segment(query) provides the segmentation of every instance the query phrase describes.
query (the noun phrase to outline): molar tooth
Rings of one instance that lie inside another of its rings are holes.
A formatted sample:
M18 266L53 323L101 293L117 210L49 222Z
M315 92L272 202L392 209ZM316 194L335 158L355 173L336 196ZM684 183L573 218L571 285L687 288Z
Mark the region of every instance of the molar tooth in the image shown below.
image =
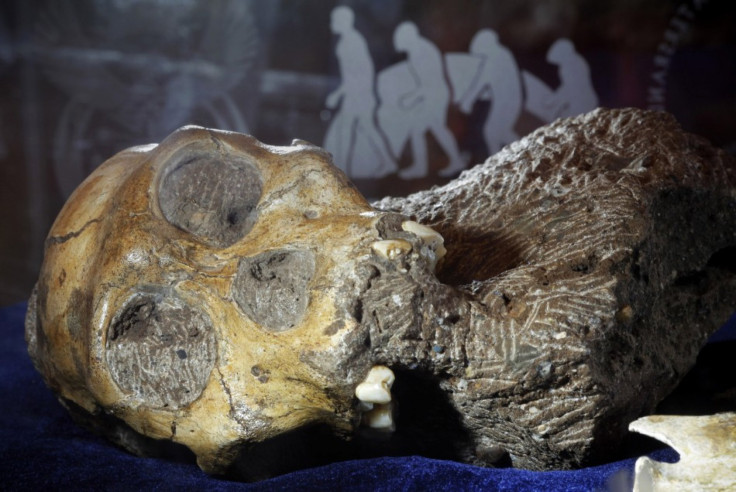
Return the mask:
M374 405L375 404L362 401L359 400L359 402L357 408L361 413L365 413L370 411L374 409Z
M436 262L440 261L445 256L446 252L444 245L444 238L436 231L431 228L418 223L414 221L404 221L401 225L402 229L407 232L412 233L419 237L422 241L432 249L433 249L436 255Z
M365 426L375 429L393 431L395 428L393 420L393 404L391 402L384 404L376 404L373 409L363 414L362 421Z
M392 260L411 251L412 247L408 241L401 239L390 239L388 240L380 240L373 243L372 246L373 251L387 259Z
M386 404L391 402L391 387L395 379L393 372L386 366L377 365L371 368L364 381L357 386L355 390L356 397L362 402L376 404Z

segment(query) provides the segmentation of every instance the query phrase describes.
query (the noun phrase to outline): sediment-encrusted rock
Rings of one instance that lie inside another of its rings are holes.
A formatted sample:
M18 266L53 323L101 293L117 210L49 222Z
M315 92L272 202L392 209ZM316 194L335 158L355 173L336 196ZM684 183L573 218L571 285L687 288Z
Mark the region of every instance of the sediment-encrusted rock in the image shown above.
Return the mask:
M409 365L413 357L424 360L426 351L452 337L464 340L462 353L444 352L430 371L438 375L473 438L472 461L482 461L483 449L506 448L516 466L537 469L574 467L609 454L625 434L628 422L653 410L687 372L709 334L722 325L736 308L736 171L732 158L696 136L683 132L671 115L632 109L599 110L574 118L557 121L521 139L445 186L401 198L387 198L374 204L376 208L403 214L440 232L448 252L437 274L440 281L467 294L472 306L462 335L425 325L422 350L414 356L415 345L400 342L407 331L417 331L410 323L385 334L376 345L382 362ZM433 294L425 294L426 304L432 304ZM420 303L419 313L433 309Z

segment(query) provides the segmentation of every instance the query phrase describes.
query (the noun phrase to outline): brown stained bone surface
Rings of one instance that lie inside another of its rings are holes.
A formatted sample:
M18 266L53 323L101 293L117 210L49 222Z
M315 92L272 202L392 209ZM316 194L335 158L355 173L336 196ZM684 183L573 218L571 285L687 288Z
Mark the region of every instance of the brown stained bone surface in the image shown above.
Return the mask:
M654 409L688 371L705 340L736 308L736 171L732 159L697 137L684 133L670 115L632 110L601 110L548 125L511 145L447 185L403 198L387 198L370 206L331 164L325 152L298 140L290 147L269 147L243 135L196 128L180 129L159 145L122 151L97 169L70 198L50 232L40 278L29 305L26 327L30 356L48 384L77 418L137 453L145 454L170 442L185 445L208 473L236 471L244 478L257 479L317 462L378 453L417 453L487 465L503 461L529 469L573 468L604 459L623 440L630 422ZM356 389L378 364L394 371L395 431L364 436L359 424L367 406L356 398ZM444 236L447 253L437 264L441 247L408 220L429 226ZM300 446L308 452L294 463L285 462Z

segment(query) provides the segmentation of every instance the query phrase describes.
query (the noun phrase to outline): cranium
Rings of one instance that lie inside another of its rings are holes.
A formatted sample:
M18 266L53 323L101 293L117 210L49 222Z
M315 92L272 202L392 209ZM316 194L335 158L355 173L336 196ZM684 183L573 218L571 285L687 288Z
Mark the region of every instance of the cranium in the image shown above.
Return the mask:
M29 329L29 344L40 369L61 397L95 414L103 409L145 436L185 443L198 457L201 468L219 473L241 441L257 442L312 422L325 422L338 431L349 429L356 415L352 403L353 391L370 364L368 351L347 350L362 345L366 334L356 319L358 296L373 276L368 260L379 235L375 225L387 214L378 214L330 163L326 153L299 140L290 147L269 147L243 135L191 127L179 130L159 145L127 150L104 163L74 194L52 227L38 290L38 319Z
M320 149L298 140L289 147L272 147L240 134L190 127L177 131L159 145L128 149L102 164L72 195L52 227L38 284L29 305L26 328L30 354L48 384L75 413L138 453L140 437L174 441L190 448L203 470L220 474L245 456L246 477L259 478L268 474L253 452L299 429L319 428L347 440L361 423L394 430L394 440L414 421L429 425L444 440L445 456L488 465L506 454L516 466L538 469L575 467L590 461L622 439L629 421L652 410L687 370L705 339L731 313L736 286L728 258L736 242L733 162L698 139L682 132L670 118L655 113L603 110L542 128L446 186L400 199L387 199L371 207ZM397 422L393 422L391 402L398 398Z

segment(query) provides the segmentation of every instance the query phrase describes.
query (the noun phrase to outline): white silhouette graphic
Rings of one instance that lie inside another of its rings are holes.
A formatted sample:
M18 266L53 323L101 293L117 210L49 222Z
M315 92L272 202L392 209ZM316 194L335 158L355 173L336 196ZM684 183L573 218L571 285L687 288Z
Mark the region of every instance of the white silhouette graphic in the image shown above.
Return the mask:
M598 97L593 87L589 67L584 58L576 51L572 42L564 38L556 41L548 51L546 60L550 63L558 66L560 84L556 91L550 88L536 77L528 72L522 74L526 91L526 98L525 109L546 122L550 122L558 118L578 115L594 109L598 106Z
M364 38L355 28L353 10L341 5L332 11L331 30L340 37L335 49L341 76L340 86L327 97L326 106L331 109L339 107L327 132L324 146L333 153L336 163L352 177L379 178L398 170L396 161L408 143L411 149L412 163L397 173L403 179L425 178L429 173L428 133L434 137L449 160L447 167L439 171L439 175L448 177L456 174L466 166L457 142L447 125L448 110L451 103L466 113L471 113L476 101L489 100L491 105L482 130L488 154L494 154L504 146L521 138L514 129L524 110L545 122L590 111L599 105L587 62L575 49L571 41L563 38L556 41L547 52L547 63L557 66L560 83L557 88L551 88L534 75L520 70L513 53L501 43L495 30L484 28L477 32L470 43L469 53L449 53L444 56L434 44L422 36L414 23L405 21L394 30L393 42L395 50L408 56L406 60L383 69L375 77L378 108L374 92L374 66Z
M427 177L429 167L426 136L427 132L431 132L449 159L449 165L440 171L440 175L449 176L455 174L465 167L454 136L446 126L447 112L450 101L450 90L444 75L443 57L438 48L420 35L415 24L411 22L404 22L398 26L394 33L394 47L399 52L407 54L407 61L395 65L385 70L379 75L377 83L379 96L381 103L378 113L379 124L388 137L393 152L399 156L407 139L410 139L413 163L407 168L400 171L399 175L406 179Z
M494 154L505 145L517 140L520 136L514 131L514 126L522 110L522 85L518 66L512 52L499 43L497 34L492 29L481 29L472 39L470 49L472 55L479 58L480 62L468 87L459 98L458 102L461 110L466 113L470 113L475 102L480 99L491 99L492 105L483 128L484 138L489 154ZM453 71L448 58L448 70Z
M331 13L331 31L339 36L336 48L336 55L340 69L341 83L326 99L326 105L330 110L340 106L339 110L335 115L325 137L324 147L333 154L335 164L353 178L378 178L396 171L395 161L386 148L385 143L374 121L376 102L373 86L374 80L374 66L365 39L354 27L354 13L349 7L338 6Z

